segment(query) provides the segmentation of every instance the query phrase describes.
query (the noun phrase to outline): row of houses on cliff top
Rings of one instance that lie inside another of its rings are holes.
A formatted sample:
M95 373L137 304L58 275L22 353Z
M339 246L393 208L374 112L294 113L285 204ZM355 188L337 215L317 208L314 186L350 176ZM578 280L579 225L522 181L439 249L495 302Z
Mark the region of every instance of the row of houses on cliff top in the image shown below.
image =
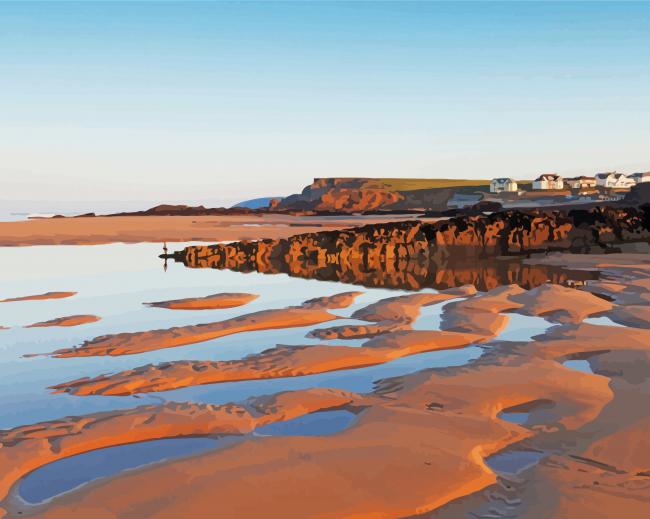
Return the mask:
M597 173L594 177L585 176L581 176L565 179L559 175L550 173L541 175L534 180L532 184L532 190L550 190L577 189L593 189L598 187L614 189L629 189L634 185L646 182L650 182L650 172L636 173L627 176L623 174L615 172ZM517 183L513 178L504 177L491 179L490 188L490 193L506 193L511 192L516 193L520 190Z

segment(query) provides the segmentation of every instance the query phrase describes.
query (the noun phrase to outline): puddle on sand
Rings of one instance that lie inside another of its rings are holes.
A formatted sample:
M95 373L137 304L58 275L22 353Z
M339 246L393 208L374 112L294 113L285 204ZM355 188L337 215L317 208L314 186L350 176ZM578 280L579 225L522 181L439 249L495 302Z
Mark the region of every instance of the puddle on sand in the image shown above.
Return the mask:
M421 307L419 315L413 323L411 327L415 330L436 330L440 329L442 308L447 304L459 300L459 298L455 298L431 305Z
M587 324L600 325L608 326L625 327L624 325L615 322L608 317L604 316L600 316L602 317L587 318L582 321Z
M520 425L522 425L527 422L531 412L511 412L501 411L497 416L499 419Z
M18 483L17 490L18 497L27 504L34 505L46 502L57 496L75 489L90 482L115 475L122 472L155 463L201 453L213 449L226 447L240 440L243 437L226 437L218 439L210 438L176 438L155 440L111 447L96 450L52 462L37 469L26 476Z
M17 496L27 505L38 505L94 481L144 466L201 453L212 450L226 447L245 440L248 436L228 436L220 438L177 438L154 440L99 449L56 461L40 467L23 478L17 485ZM333 410L313 413L282 422L277 422L260 427L252 434L256 436L325 436L337 433L350 427L357 420L357 415L347 410Z
M500 475L515 475L537 464L540 460L546 456L546 452L542 451L526 450L505 450L488 457L484 460L487 466L496 473Z
M565 367L583 372L585 373L594 374L590 364L587 360L567 360L562 363Z
M497 417L502 420L524 426L530 426L530 415L534 412L534 423L547 423L550 417L544 412L555 407L554 402L546 399L540 399L538 400L529 401L521 404L505 408L498 413Z
M533 337L544 334L553 324L541 317L524 315L515 313L506 313L505 315L509 318L508 323L503 331L497 336L498 340L509 341L519 341L526 342L531 341Z
M317 412L291 419L286 421L273 423L257 428L254 433L255 436L322 436L331 435L344 430L351 426L357 420L357 415L349 411L343 410L336 410L334 411L327 411Z

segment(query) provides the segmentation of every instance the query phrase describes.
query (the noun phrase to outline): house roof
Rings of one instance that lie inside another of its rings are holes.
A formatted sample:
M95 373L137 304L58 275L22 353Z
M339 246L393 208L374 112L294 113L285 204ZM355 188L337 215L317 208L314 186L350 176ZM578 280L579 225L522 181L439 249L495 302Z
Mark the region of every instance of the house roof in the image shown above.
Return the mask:
M650 171L646 171L648 172L636 172L630 175L632 177L650 177Z
M501 178L496 178L492 179L493 182L502 183L512 182L512 183L516 182L511 178L505 177Z
M615 172L601 172L603 173L598 173L595 175L596 177L601 179L609 177L610 175L614 175L617 179L621 177L623 175L622 174Z
M558 175L556 174L552 174L548 173L550 174L543 174L539 176L536 180L539 181L543 180L554 181L560 180L562 178Z
M583 176L577 176L579 177L566 178L565 180L569 181L586 180L595 180L595 177Z

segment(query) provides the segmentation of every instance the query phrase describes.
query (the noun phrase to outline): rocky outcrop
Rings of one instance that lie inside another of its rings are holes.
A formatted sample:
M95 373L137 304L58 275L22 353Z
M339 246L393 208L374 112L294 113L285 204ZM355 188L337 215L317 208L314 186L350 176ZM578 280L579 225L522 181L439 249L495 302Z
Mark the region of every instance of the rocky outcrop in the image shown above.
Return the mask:
M395 192L380 188L365 188L363 179L325 178L317 179L300 193L287 197L274 206L274 210L286 209L303 211L309 210L345 212L364 211L381 208L386 209L404 197Z
M484 216L467 216L431 223L408 221L379 224L344 230L302 234L279 240L246 241L206 246L191 246L174 254L174 258L190 267L230 269L243 272L286 273L293 276L370 285L417 289L427 285L442 288L472 283L481 290L505 283L517 283L527 287L536 286L553 277L550 271L506 262L475 261L504 256L521 256L536 252L561 251L581 252L611 250L621 242L650 241L650 205L640 209L597 208L589 211L577 210L568 212L506 211ZM560 283L566 279L552 279Z

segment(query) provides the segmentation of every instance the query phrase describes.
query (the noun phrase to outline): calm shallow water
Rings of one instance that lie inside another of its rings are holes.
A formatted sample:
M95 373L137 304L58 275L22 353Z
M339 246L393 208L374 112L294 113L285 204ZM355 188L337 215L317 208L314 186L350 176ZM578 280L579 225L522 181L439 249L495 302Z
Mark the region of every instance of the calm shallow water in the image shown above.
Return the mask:
M530 412L500 412L497 416L501 419L515 424L522 425L526 423L530 416Z
M577 370L585 373L594 374L590 364L587 360L567 360L562 363L565 367Z
M39 504L50 500L54 497L70 491L97 479L109 477L125 471L157 462L184 457L233 444L234 438L179 438L156 440L101 449L62 459L40 467L22 479L17 488L20 499L29 504Z
M524 315L515 313L507 313L509 320L507 326L499 335L498 339L506 341L530 341L535 336L544 334L553 324L541 317Z
M357 415L349 411L343 410L317 412L287 420L282 422L278 422L259 427L255 430L254 435L259 436L324 436L334 434L350 427L357 420Z
M223 270L185 268L182 264L170 264L166 273L158 256L162 246L155 244L111 244L94 246L45 246L0 248L0 298L29 295L52 291L78 291L77 295L67 299L0 303L0 326L12 327L0 332L0 428L8 428L40 421L104 410L125 408L165 399L217 403L242 400L250 396L291 389L328 386L357 391L370 391L375 380L435 366L461 365L480 355L481 350L475 347L416 355L378 366L295 378L229 383L182 389L149 395L124 397L53 395L46 387L65 381L128 369L150 363L187 359L206 360L228 360L259 352L279 344L336 344L361 345L363 341L321 341L304 337L311 329L333 325L329 323L309 327L244 333L191 345L129 356L56 359L45 357L23 358L26 353L46 353L58 348L73 346L100 335L216 321L259 310L297 305L309 298L352 290L364 292L350 308L332 311L346 318L360 307L383 298L406 293L402 291L360 287L339 283L253 273L245 274ZM143 306L143 302L201 296L220 292L251 292L261 296L248 305L232 309L199 311L177 311ZM97 314L101 321L76 327L22 328L32 323L75 314ZM417 328L437 328L440 306L427 308ZM181 248L186 244L169 244L172 249ZM336 325L357 322L342 319Z
M612 321L609 317L601 316L603 317L588 318L583 321L584 323L589 324L599 325L612 326L625 327L625 325Z
M496 473L504 475L515 475L520 472L537 464L540 460L546 456L546 453L542 451L507 449L486 458L485 463Z

